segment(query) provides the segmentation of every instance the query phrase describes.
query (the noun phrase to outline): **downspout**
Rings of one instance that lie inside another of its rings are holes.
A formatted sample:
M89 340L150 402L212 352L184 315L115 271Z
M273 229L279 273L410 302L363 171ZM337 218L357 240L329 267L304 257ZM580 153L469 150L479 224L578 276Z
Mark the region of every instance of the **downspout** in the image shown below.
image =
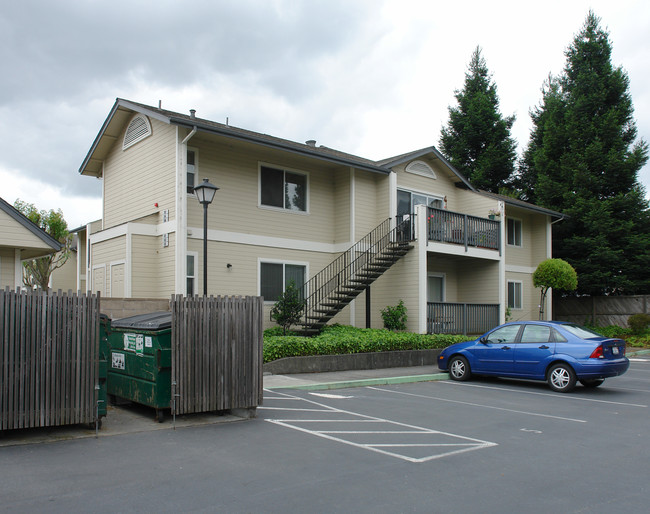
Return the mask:
M178 168L176 181L177 189L176 222L176 276L175 293L180 294L187 294L187 284L186 280L187 270L187 192L187 143L197 132L197 126L194 126L191 131L182 141L180 147L181 156L177 156L177 163L181 163Z

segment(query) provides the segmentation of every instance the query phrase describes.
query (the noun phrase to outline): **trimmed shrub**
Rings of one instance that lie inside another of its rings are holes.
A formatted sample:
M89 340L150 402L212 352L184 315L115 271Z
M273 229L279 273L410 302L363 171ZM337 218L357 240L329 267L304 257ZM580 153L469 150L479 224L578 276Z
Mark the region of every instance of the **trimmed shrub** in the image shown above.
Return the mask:
M390 330L406 330L406 325L408 318L407 313L407 309L402 300L400 300L397 306L388 306L380 312L383 320L384 328Z
M650 315L642 313L632 315L628 317L628 325L634 334L638 335L644 332L650 325Z

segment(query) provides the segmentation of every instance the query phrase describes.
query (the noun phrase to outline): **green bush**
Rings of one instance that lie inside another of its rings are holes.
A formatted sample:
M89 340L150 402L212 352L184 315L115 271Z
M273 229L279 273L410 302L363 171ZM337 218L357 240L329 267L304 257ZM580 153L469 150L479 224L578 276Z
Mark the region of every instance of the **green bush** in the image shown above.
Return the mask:
M404 332L394 332L384 329L359 329L349 326L333 325L325 328L319 336L312 337L292 336L274 336L265 334L264 343L264 362L269 362L281 358L299 356L348 354L369 352L444 348L454 343L472 339L463 335L451 335L445 334L427 335Z
M634 334L638 335L642 333L647 329L650 324L650 315L642 313L632 315L628 317L628 325Z
M384 328L390 330L406 330L406 325L408 317L407 314L407 309L402 300L400 300L397 306L388 306L380 312L383 320Z

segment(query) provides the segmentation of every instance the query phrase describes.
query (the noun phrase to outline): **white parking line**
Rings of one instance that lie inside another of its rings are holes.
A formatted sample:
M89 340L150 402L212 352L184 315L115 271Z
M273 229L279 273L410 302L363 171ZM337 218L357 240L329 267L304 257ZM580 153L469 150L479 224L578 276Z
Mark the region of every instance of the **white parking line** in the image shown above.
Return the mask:
M517 410L475 403L449 399L427 395L418 394L392 390L369 386L368 389L373 389L379 391L386 392L435 400L438 401L460 404L483 408L509 412L531 416L535 416L580 423L586 423L586 420L571 418L557 416L545 414Z
M550 393L543 393L518 389L514 389L503 387L486 386L478 384L472 384L449 381L439 381L436 383L458 386L505 391L523 394L536 395L549 397L564 400L571 400L609 404L642 408L648 408L647 405L612 401L589 398L585 398L566 394Z
M419 463L470 451L496 446L498 444L490 442L421 427L335 408L308 399L298 398L307 403L321 408L319 409L283 409L279 407L259 407L264 410L284 410L288 412L321 412L324 416L320 418L301 419L297 416L290 419L268 419L264 421L333 441L397 458L408 462ZM366 428L354 430L338 430L337 425L341 428L353 424ZM337 419L328 418L325 414L337 414ZM402 440L392 441L391 436L397 435ZM368 427L378 427L369 431Z

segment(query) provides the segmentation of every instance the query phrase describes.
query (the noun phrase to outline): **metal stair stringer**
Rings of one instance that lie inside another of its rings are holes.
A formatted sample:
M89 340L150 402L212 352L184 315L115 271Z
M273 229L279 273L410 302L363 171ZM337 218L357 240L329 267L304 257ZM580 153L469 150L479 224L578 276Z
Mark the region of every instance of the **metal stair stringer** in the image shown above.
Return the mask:
M413 216L409 216L392 227L391 219L386 220L317 274L304 286L303 293L306 299L303 317L302 330L305 335L316 335L333 318L355 298L365 290L413 248L411 244L413 231Z

